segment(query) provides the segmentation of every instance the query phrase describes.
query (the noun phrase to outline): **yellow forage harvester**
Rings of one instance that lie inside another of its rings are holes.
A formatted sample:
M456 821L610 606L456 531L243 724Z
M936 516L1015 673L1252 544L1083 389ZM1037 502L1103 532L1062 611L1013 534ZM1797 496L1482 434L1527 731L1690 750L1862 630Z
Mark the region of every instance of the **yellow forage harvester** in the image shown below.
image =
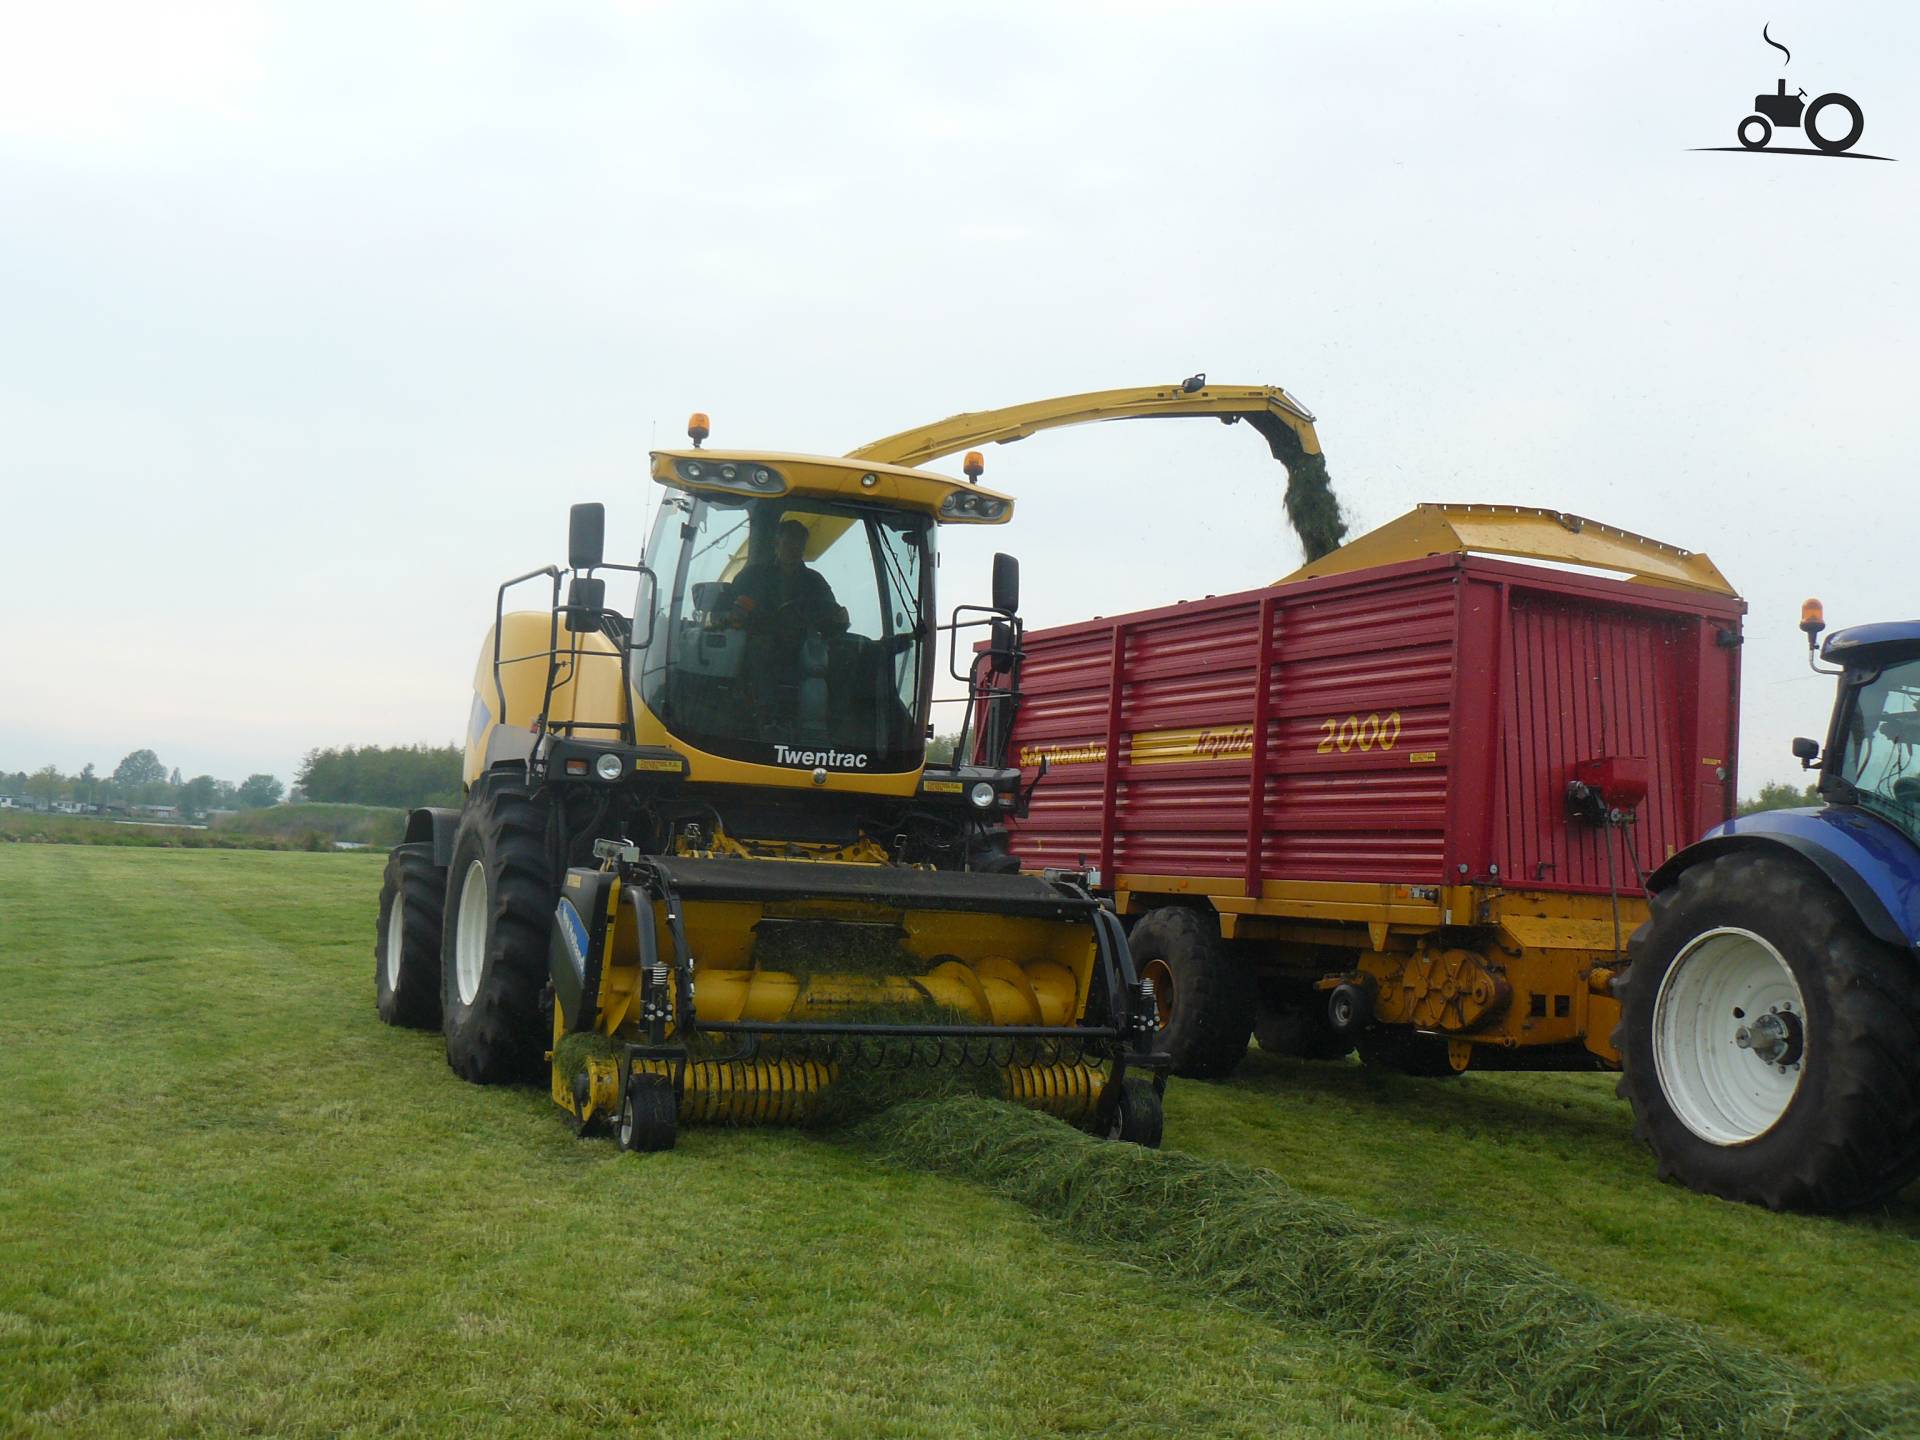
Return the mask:
M652 535L638 564L606 561L601 505L573 506L567 569L549 565L503 584L475 673L461 809L417 809L387 866L376 948L377 1005L389 1023L443 1028L451 1068L476 1084L546 1078L555 1101L583 1128L604 1120L627 1149L666 1148L682 1122L798 1122L829 1112L835 1095L910 1092L927 1073L966 1072L983 1088L1115 1138L1158 1144L1167 1058L1157 1048L1155 996L1134 973L1120 923L1089 894L1087 874L1019 872L1005 824L1027 801L1004 749L1019 695L1018 564L996 555L990 605L959 605L943 623L933 593L937 537L944 525L1005 523L1013 501L980 485L977 455L962 481L879 459L706 449L708 417L694 416L690 448L653 453L651 477L663 490ZM926 754L939 665L965 684L959 760L933 763ZM508 591L534 581L549 592L544 609L507 611ZM630 611L608 604L607 580L633 583Z

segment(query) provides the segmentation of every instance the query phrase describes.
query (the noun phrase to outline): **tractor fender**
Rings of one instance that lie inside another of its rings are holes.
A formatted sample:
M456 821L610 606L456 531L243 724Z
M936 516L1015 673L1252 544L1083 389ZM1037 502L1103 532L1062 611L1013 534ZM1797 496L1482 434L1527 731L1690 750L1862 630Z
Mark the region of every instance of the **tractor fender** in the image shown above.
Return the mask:
M407 844L431 842L433 849L433 864L444 870L451 864L456 834L461 816L460 810L435 807L424 807L410 810L402 843Z
M1691 866L1733 851L1763 849L1790 851L1819 870L1849 903L1867 929L1879 939L1908 951L1920 951L1920 850L1890 825L1854 807L1830 806L1823 809L1775 810L1742 817L1718 825L1699 841L1669 858L1650 875L1645 885L1650 894L1667 889Z

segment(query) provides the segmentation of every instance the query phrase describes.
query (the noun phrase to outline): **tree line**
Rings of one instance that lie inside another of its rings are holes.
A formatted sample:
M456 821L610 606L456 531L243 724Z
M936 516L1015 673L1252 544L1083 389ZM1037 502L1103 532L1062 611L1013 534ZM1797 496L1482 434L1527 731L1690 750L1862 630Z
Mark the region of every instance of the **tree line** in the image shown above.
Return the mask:
M91 761L75 774L64 774L52 764L33 771L0 772L0 793L18 803L52 809L64 803L88 809L173 808L184 817L200 817L213 810L266 808L280 802L286 790L280 779L270 774L256 773L237 783L203 774L185 780L177 766L170 770L151 749L138 749L125 756L110 774L101 775Z
M457 806L461 803L462 751L457 745L430 746L417 744L409 746L353 746L309 750L296 781L303 796L308 801L412 808L427 805Z
M268 808L286 801L401 807L460 804L462 754L457 746L356 746L314 749L305 757L290 794L278 776L258 772L237 783L204 774L184 779L178 767L168 767L151 748L131 751L106 775L90 762L71 775L50 764L32 772L0 770L0 794L17 804L52 810L68 804L86 810L173 809L183 818L200 818L212 811Z

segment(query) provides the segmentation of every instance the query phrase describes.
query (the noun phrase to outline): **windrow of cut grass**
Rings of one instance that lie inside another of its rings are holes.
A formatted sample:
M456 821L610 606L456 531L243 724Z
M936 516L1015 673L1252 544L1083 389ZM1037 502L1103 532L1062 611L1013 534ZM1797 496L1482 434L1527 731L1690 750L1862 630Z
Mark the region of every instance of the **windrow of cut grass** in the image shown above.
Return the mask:
M1791 1363L1729 1342L1694 1324L1621 1308L1520 1255L1439 1230L1375 1220L1336 1202L1304 1196L1270 1171L1181 1154L1099 1142L1052 1119L996 1102L959 1097L898 1105L852 1131L894 1163L974 1181L1049 1218L1071 1237L1277 1322L1323 1326L1419 1381L1479 1400L1535 1423L1607 1436L1792 1437L1796 1440L1920 1434L1920 1388L1911 1384L1840 1387L1819 1381Z

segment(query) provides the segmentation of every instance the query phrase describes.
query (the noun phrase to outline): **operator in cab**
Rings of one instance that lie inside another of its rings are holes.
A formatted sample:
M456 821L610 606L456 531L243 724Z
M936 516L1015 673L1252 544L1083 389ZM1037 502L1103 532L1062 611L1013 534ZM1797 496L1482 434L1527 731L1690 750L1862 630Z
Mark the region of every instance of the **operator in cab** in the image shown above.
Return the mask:
M776 530L773 560L748 563L733 583L732 622L746 630L748 666L763 729L786 730L796 726L810 733L823 733L828 724L830 643L849 629L849 612L838 602L827 579L803 563L810 532L800 520L784 519Z
M800 520L788 518L777 527L773 561L759 560L746 565L733 583L733 621L748 629L799 644L809 630L829 634L846 631L849 621L848 612L839 604L827 580L803 562L810 532Z

